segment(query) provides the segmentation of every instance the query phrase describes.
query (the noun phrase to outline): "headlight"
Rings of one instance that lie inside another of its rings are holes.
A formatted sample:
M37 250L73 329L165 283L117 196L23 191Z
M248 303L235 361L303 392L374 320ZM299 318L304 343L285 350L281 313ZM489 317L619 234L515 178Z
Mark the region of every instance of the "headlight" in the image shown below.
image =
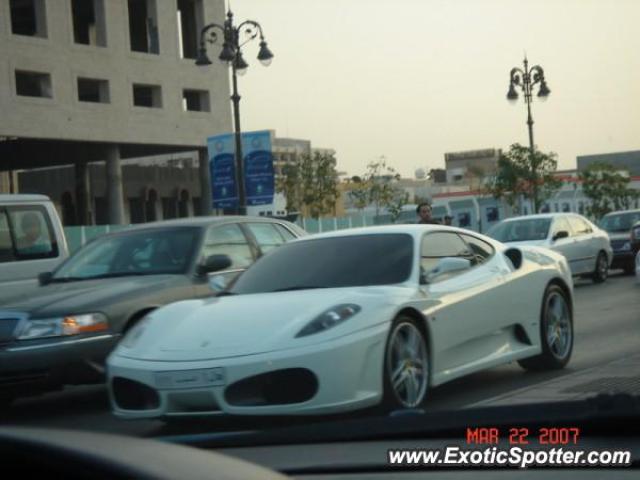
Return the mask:
M126 334L118 345L129 349L134 348L135 345L144 332L151 318L150 316L146 316L136 323Z
M353 304L339 304L327 310L321 314L304 327L296 336L296 338L310 335L324 331L333 327L339 324L358 313L361 309L360 306Z
M621 250L622 250L626 251L631 249L631 246L629 240L622 245Z
M58 318L42 319L30 319L18 337L19 340L66 336L76 335L86 333L94 333L108 330L109 326L106 316L100 313L92 313L90 314L72 315Z
M635 227L632 231L632 238L634 238L640 240L640 227Z

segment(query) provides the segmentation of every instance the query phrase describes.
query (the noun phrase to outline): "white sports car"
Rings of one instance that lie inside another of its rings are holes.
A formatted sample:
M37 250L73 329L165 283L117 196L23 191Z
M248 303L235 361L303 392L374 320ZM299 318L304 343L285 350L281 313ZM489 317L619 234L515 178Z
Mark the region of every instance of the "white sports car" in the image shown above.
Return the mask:
M129 418L230 414L247 415L322 414L346 411L379 404L390 409L419 407L426 400L430 388L467 374L516 360L526 369L560 369L568 363L573 347L573 284L569 267L564 256L540 247L508 247L483 235L457 228L434 225L403 225L344 230L295 240L263 256L218 297L178 302L155 310L129 332L108 360L108 383L114 414Z

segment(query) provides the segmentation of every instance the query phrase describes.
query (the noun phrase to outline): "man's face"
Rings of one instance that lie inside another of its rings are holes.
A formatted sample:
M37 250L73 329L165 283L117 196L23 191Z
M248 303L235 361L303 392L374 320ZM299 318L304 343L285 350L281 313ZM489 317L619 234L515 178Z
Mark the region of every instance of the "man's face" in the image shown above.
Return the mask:
M431 207L427 205L422 205L424 206L421 206L419 211L419 215L422 220L430 220L432 215Z

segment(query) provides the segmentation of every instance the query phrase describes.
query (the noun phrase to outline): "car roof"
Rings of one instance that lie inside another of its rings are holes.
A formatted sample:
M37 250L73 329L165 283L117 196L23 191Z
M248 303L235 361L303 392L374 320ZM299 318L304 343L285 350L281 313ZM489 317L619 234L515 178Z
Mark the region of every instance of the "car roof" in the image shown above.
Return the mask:
M556 212L554 213L547 213L527 215L512 217L503 220L503 222L510 222L523 220L528 219L550 219L562 217L573 216L577 216L583 218L583 216L577 213L573 212Z
M343 237L363 235L396 234L408 234L414 237L419 236L428 231L447 231L479 235L475 232L461 228L436 224L401 224L399 225L387 225L362 227L345 229L322 233L315 234L295 240L297 242L317 239L322 238Z
M267 217L239 216L200 216L196 217L188 217L184 218L158 221L148 223L136 224L127 229L128 231L140 229L155 228L178 227L206 227L212 225L226 223L262 222L269 223L278 223L291 224L291 222L284 220Z
M34 194L0 194L0 203L4 204L11 203L38 202L49 202L51 201L49 197L44 195Z
M640 213L640 209L632 209L628 210L621 210L607 213L603 218L611 216L614 216L626 214L631 214Z

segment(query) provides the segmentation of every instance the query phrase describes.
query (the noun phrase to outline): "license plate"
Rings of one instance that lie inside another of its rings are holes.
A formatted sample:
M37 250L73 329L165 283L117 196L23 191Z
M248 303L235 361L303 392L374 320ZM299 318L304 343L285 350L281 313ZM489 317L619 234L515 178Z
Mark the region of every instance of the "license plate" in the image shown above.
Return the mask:
M167 389L192 388L216 386L222 386L226 384L225 374L223 368L212 368L208 369L204 369L177 371L155 372L155 383L158 388Z

